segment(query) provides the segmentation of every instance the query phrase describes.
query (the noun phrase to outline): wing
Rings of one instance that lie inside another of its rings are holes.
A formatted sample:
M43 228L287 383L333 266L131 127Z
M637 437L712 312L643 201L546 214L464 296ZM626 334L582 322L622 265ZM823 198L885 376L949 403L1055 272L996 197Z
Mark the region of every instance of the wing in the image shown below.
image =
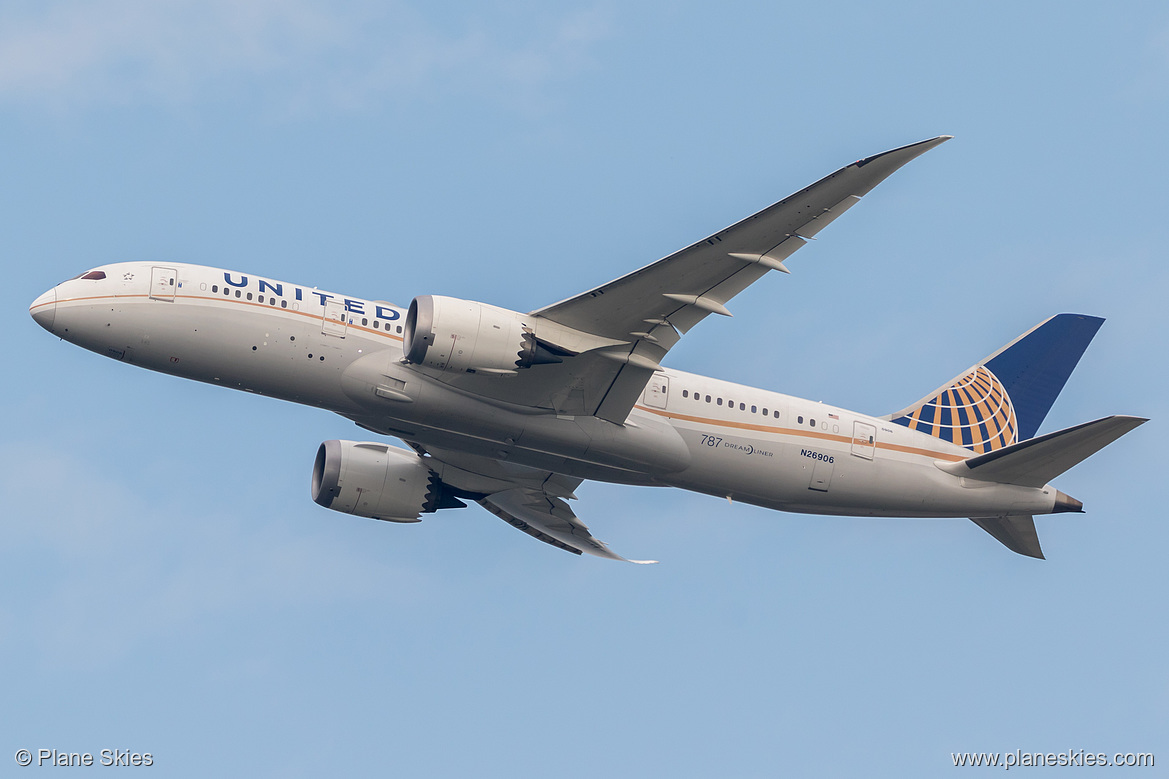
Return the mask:
M539 345L550 350L553 358L507 377L483 373L458 375L442 379L470 392L567 415L593 415L621 425L663 358L682 335L711 313L730 315L725 303L771 270L786 271L783 261L902 165L950 138L942 136L862 159L835 172L795 194L674 254L590 291L530 313L525 324Z
M538 317L600 337L626 342L627 347L603 352L623 362L620 368L596 379L607 384L588 393L599 402L591 413L621 424L661 360L682 335L711 313L730 316L725 304L770 270L787 271L782 262L892 173L916 157L950 139L942 136L862 159L835 172L795 194L739 222L661 260L593 290L534 312Z
M646 560L629 560L612 552L606 544L593 536L587 527L578 519L564 500L535 490L517 488L496 493L480 500L480 505L514 527L546 543L576 554L586 553L600 557L642 564L652 564L658 561Z
M575 516L566 499L575 499L573 491L583 480L576 478L471 454L422 446L414 443L415 450L428 455L427 464L445 484L461 491L461 496L476 496L481 506L514 527L548 544L578 555L584 553L615 560L628 561L611 551L607 545L593 536L588 527ZM657 561L627 560L636 563L653 563Z

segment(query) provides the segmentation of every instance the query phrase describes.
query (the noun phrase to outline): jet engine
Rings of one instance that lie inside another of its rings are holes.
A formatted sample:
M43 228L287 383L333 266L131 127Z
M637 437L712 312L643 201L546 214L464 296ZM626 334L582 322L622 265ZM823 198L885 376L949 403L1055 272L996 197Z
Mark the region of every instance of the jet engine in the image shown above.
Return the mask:
M507 374L534 365L562 362L561 358L571 353L538 341L526 315L482 303L441 296L424 295L415 297L411 303L404 325L403 350L407 362L446 371Z
M414 453L379 443L331 440L322 443L318 450L312 474L311 494L314 501L325 508L365 517L397 522L419 522L421 514L433 512L441 508L466 507L427 467L419 456Z

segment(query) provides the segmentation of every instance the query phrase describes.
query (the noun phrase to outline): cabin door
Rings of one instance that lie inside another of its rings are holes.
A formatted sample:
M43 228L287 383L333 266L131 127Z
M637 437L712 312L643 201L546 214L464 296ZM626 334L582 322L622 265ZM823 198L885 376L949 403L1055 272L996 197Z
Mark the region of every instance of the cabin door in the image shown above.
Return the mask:
M333 299L328 299L325 303L322 324L322 334L345 338L347 328L348 318L344 303Z
M876 428L870 424L855 420L851 446L851 454L871 461L874 457Z
M177 288L177 273L175 269L163 267L153 267L151 273L150 298L169 302L174 300Z
M655 373L650 379L644 392L644 400L647 406L660 409L665 409L668 401L669 379L665 374Z

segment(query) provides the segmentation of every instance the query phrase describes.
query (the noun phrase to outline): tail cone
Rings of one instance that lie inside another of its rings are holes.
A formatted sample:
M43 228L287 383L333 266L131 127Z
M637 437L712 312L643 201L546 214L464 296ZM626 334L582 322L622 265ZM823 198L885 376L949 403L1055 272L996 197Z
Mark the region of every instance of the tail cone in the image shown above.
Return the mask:
M1055 503L1052 513L1083 513L1083 503L1080 501L1067 495L1061 491L1057 491Z

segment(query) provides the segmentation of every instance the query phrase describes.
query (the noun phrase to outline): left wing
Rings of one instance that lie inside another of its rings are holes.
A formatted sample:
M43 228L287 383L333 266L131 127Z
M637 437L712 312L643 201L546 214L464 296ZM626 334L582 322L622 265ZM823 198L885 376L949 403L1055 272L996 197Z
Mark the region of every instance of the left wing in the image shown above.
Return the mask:
M606 544L593 536L586 525L577 518L565 500L534 489L515 488L490 495L480 500L480 505L514 527L546 543L576 554L586 553L600 557L642 564L650 564L658 562L653 560L629 560L612 552Z
M426 447L412 443L414 450L427 456L427 466L439 476L443 483L460 490L460 497L473 497L487 510L514 527L548 544L578 555L585 553L604 558L645 564L657 561L629 560L611 551L607 545L593 536L588 527L575 516L565 499L576 499L573 491L584 480L548 471L544 471L478 455Z

